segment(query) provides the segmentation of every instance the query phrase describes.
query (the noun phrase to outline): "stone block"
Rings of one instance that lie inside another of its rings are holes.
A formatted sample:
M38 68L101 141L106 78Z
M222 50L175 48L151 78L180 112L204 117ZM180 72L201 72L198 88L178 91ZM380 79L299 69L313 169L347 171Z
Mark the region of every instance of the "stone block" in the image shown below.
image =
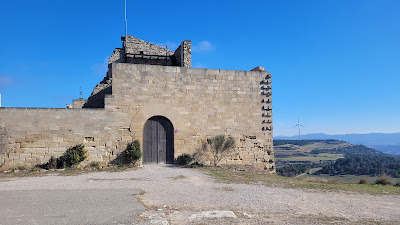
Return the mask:
M30 158L31 158L32 154L30 153L20 153L19 156L19 158L23 159Z
M8 156L9 159L18 159L19 157L19 153L9 153Z
M38 162L36 158L26 158L25 161L26 163L33 164L39 163L39 160Z

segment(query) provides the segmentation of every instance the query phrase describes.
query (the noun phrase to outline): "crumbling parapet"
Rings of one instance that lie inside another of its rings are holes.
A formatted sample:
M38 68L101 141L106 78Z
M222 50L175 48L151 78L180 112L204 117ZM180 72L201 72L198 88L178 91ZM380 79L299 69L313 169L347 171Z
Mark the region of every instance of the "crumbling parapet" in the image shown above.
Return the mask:
M126 36L128 37L122 37L124 49L125 49L125 54L135 54L154 55L158 55L162 56L169 55L173 55L173 51L155 44L150 43L135 37L128 35Z
M153 44L137 38L129 35L125 36L127 37L122 37L124 58L126 63L156 65L171 66L172 64L171 56L175 53L167 48L167 46Z
M116 48L113 53L109 58L109 63L108 63L109 65L115 62L120 63L124 62L125 61L124 54L124 50L120 48Z
M173 60L175 60L175 63L177 66L190 68L191 66L191 41L189 40L185 40L187 41L183 41L179 47L176 50L173 56Z
M80 99L73 99L72 109L73 108L82 108L86 102L86 100L82 98L78 98Z

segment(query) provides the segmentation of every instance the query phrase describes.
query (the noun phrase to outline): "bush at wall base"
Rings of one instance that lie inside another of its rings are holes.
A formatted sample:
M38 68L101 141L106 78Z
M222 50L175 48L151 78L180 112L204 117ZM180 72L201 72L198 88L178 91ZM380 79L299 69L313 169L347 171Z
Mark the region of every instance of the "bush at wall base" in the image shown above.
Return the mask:
M185 166L190 164L193 160L192 156L188 154L181 154L183 155L179 155L175 160L175 164L182 166Z
M135 140L127 146L126 152L125 156L128 162L130 163L134 163L138 161L142 156L141 150L140 148L140 144L138 140Z
M56 159L53 155L50 159L46 164L41 165L39 166L45 169L56 169L69 168L78 164L87 158L87 149L86 151L83 144L79 144L70 148L60 157Z

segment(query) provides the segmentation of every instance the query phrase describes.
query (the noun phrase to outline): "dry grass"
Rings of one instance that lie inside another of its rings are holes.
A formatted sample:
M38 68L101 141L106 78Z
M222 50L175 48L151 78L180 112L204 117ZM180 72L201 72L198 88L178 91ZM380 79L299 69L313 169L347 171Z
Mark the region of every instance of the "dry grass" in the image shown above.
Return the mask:
M4 178L25 177L38 177L51 175L55 174L61 176L75 176L88 173L95 172L120 172L128 170L135 170L139 168L132 165L109 165L104 167L99 167L87 166L83 168L76 168L72 167L72 168L61 169L51 170L47 170L36 167L28 169L21 167L15 168L11 168L6 171L0 171L0 179Z
M219 181L225 183L233 183L256 184L262 184L267 186L287 188L292 188L308 190L313 189L329 191L345 191L365 193L379 195L383 194L400 195L400 188L398 187L386 185L387 186L379 185L368 185L350 184L342 183L338 180L328 181L322 181L318 179L302 180L268 174L252 171L238 171L234 169L203 167L205 168L198 168L205 173L216 178Z
M147 210L155 210L156 208L156 207L145 204L142 198L138 196L142 196L146 194L148 192L141 190L142 191L138 194L136 194L134 195L139 203Z

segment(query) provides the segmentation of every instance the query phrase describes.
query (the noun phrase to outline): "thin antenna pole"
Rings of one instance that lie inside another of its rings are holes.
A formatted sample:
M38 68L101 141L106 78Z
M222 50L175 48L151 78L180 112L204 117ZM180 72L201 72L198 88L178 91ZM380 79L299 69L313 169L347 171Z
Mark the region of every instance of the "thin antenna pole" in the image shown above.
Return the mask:
M127 0L125 0L125 38L127 38Z

